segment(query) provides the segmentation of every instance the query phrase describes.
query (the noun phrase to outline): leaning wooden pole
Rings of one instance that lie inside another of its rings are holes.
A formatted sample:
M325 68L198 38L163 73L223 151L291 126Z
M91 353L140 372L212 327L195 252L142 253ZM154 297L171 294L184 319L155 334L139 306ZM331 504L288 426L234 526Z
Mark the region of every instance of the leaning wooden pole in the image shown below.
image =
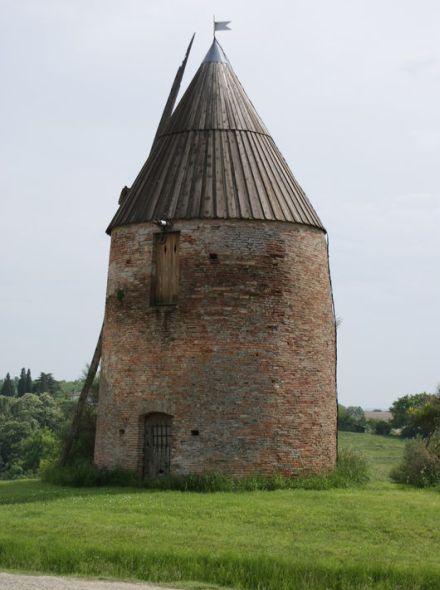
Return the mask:
M159 136L164 129L173 111L178 95L185 70L188 59L194 39L196 33L194 33L191 39L183 61L177 71L170 93L163 112L153 141L153 146L154 146Z
M91 363L89 367L87 375L79 397L75 413L73 417L69 433L67 437L63 448L60 462L61 466L65 466L68 462L71 455L74 443L78 437L80 425L91 387L98 369L101 357L102 345L102 339L103 327L101 329L98 340Z

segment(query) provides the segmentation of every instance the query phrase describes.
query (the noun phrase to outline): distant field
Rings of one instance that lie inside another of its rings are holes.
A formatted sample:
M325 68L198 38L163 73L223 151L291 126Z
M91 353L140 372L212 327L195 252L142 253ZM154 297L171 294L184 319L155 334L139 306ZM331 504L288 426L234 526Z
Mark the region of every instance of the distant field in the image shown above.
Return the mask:
M365 417L368 419L380 420L389 421L392 419L392 415L390 411L382 410L381 411L375 410L364 410Z
M399 487L386 480L388 470L400 457L402 450L400 441L372 435L341 433L340 445L363 449L373 466L374 480L363 489L314 491L302 490L206 494L152 491L133 489L76 489L55 487L35 481L0 482L0 567L6 569L158 581L188 588L210 588L216 586L254 590L323 589L354 590L438 590L440 586L440 492Z

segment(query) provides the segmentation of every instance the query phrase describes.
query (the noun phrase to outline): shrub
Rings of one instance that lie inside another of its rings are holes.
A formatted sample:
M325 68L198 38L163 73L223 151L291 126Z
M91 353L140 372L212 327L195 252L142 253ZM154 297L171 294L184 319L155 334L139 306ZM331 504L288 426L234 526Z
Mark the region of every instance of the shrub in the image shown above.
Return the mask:
M391 433L392 427L390 423L384 420L378 420L376 424L375 425L375 434L387 436Z
M347 487L363 485L369 481L370 477L370 472L368 462L365 456L351 448L339 451L338 458L337 467L328 477L333 478L335 485L331 487Z
M390 422L384 420L372 419L368 419L368 430L372 433L378 435L387 436L391 433L392 427Z
M40 468L40 475L43 480L53 484L78 487L121 486L134 486L138 485L138 480L133 472L121 469L108 470L104 469L100 469L88 461L79 461L73 464L62 467L57 464L43 461Z
M132 486L158 490L172 490L186 492L220 492L289 489L310 489L321 490L335 488L346 488L365 484L369 480L368 467L366 460L358 453L352 450L346 450L339 453L337 468L333 471L324 474L290 477L280 474L275 474L268 476L255 474L240 479L216 472L201 474L177 475L170 474L156 479L139 480L133 472L120 469L111 470L99 469L89 462L82 461L63 467L53 463L43 462L41 469L41 475L42 479L54 484L81 487L110 486Z
M422 439L418 438L408 441L405 446L404 456L401 464L391 472L391 478L396 482L410 484L419 487L428 487L440 483L440 455L438 443L434 441L428 447Z

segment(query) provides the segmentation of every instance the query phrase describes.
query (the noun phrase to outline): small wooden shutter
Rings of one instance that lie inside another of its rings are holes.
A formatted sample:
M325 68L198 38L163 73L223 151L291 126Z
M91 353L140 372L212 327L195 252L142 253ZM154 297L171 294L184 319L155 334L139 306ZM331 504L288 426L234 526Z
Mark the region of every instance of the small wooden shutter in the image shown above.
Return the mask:
M179 232L171 232L167 233L155 234L154 239L154 254L155 260L153 282L153 304L158 305L169 305L177 303L178 293L179 271Z

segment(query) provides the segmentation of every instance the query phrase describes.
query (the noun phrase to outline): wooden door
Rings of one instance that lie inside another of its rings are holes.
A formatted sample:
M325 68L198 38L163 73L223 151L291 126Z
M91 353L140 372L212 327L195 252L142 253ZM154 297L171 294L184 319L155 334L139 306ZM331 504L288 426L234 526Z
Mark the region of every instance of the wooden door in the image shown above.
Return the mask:
M179 273L179 259L178 255L179 237L179 232L155 234L155 242L154 246L155 256L155 274L153 282L153 304L158 305L172 305L177 303L178 295Z
M144 477L155 478L169 473L171 460L171 415L156 413L145 416L145 423L144 464Z

